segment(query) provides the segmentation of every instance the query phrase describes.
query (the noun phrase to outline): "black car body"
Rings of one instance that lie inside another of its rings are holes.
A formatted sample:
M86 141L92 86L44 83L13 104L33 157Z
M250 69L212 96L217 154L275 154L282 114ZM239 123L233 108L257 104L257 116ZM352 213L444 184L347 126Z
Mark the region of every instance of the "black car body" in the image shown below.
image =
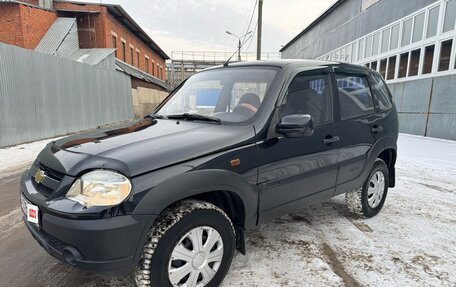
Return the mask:
M378 73L359 66L331 62L291 61L239 63L216 67L200 74L233 69L266 69L274 72L259 109L251 118L240 122L200 120L184 116L172 117L160 116L160 110L173 98L174 92L158 108L156 113L130 125L72 136L49 143L22 177L21 188L24 210L27 203L38 207L38 225L23 219L31 233L44 249L54 257L80 268L119 274L129 273L137 266L147 235L157 218L166 208L183 199L193 198L213 203L226 211L236 229L236 247L244 253L243 236L244 230L294 210L308 203L322 200L360 188L366 181L377 159L384 161L388 169L388 186L393 188L395 181L395 165L398 131L398 117L390 92ZM127 198L114 206L87 206L66 198L66 194L76 179L87 172L100 169L114 171L128 178L131 183L131 192ZM294 80L305 76L306 86L317 97L325 96L325 111L317 104L319 110L309 118L292 109L285 118L287 100L293 109L300 103L291 103Z

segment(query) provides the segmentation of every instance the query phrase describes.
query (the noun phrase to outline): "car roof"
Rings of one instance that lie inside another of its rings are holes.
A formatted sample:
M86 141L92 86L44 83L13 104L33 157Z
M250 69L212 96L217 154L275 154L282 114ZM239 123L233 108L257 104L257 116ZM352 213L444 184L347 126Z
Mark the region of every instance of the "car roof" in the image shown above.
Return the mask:
M237 62L231 62L227 64L215 66L204 70L204 71L223 68L230 67L249 67L260 66L273 67L284 68L290 65L297 66L305 68L306 67L334 66L342 68L361 70L365 71L369 69L367 67L352 64L330 61L317 60L301 59L283 59L281 60L263 60L259 61Z

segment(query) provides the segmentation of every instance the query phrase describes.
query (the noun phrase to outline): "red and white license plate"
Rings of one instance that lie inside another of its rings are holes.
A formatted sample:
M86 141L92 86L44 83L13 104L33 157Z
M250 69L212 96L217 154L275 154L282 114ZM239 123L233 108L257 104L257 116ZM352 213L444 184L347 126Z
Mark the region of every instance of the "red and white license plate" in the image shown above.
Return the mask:
M28 221L37 225L39 225L39 210L38 206L32 204L22 196L21 197L21 206L24 213L26 214L27 220Z

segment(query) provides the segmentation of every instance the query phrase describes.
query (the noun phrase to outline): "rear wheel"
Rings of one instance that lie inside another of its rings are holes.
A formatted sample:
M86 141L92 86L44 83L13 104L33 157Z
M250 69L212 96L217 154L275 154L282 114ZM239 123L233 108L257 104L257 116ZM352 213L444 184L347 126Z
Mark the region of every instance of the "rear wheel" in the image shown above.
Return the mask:
M148 240L144 247L140 262L135 273L136 286L182 286L188 287L199 286L216 286L220 285L229 269L235 251L235 235L233 226L230 219L220 208L206 202L191 200L185 200L166 210L159 218L148 235Z
M382 208L386 199L389 183L389 174L388 169L384 161L377 159L364 185L359 189L346 193L346 202L348 207L351 212L359 216L369 218L378 214Z

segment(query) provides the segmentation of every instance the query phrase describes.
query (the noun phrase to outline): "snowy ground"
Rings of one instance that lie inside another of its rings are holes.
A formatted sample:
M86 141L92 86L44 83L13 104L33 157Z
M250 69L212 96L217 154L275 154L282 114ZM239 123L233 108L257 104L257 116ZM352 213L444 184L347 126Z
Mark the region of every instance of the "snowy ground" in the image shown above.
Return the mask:
M248 233L246 257L237 253L223 287L246 286L437 286L456 286L456 142L405 135L400 135L397 168L397 187L390 190L383 210L377 217L367 220L354 218L347 212L343 196L306 208L263 225ZM31 259L38 261L46 260L47 269L38 263L36 271L20 269L15 271L16 262L11 262L6 269L0 268L1 277L7 285L21 278L8 275L22 273L22 282L29 282L31 286L123 286L132 284L131 278L105 278L76 270L46 255L30 236L27 240L27 249ZM0 174L16 172L29 164L49 140L0 150ZM15 237L7 231L2 236L8 240ZM0 254L8 254L0 245Z

